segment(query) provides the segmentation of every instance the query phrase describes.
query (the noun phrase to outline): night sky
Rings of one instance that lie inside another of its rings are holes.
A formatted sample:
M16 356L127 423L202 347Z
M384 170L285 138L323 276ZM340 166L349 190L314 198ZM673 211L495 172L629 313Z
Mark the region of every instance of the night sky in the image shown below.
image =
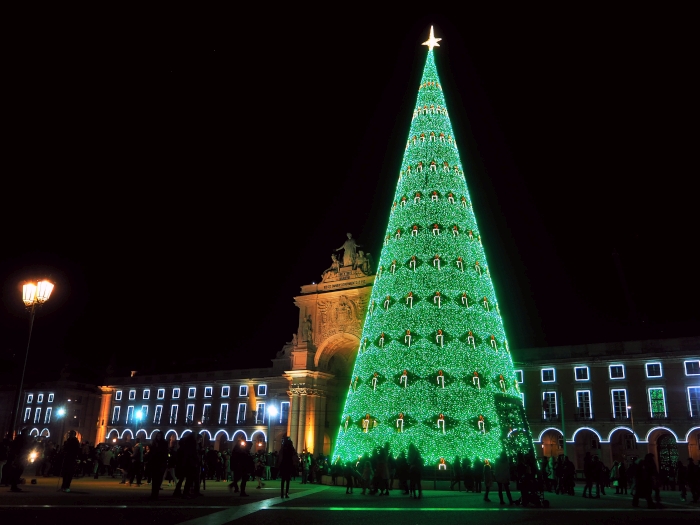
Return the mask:
M66 364L86 378L102 375L113 354L125 369L171 369L196 356L222 367L266 366L297 329L298 310L292 301L302 285L316 282L349 231L378 260L425 57L430 26L442 40L435 57L512 352L532 347L699 335L700 317L696 255L696 79L696 58L683 12L537 11L529 5L527 12L464 8L462 13L291 12L247 13L216 28L178 24L149 27L32 29L8 49L5 166L0 202L3 226L0 238L0 366L7 379L26 349L29 317L20 299L24 279L49 277L57 284L53 298L37 312L29 354L28 379L53 379Z

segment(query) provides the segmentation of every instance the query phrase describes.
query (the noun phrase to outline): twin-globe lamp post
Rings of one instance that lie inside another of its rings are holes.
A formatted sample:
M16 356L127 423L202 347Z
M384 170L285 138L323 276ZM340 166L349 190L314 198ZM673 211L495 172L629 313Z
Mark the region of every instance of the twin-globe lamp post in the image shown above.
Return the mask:
M48 301L54 287L52 283L46 280L37 282L37 284L29 283L23 285L23 301L26 308L30 314L30 320L29 335L25 355L24 363L16 397L15 409L13 421L13 437L17 435L18 431L18 422L19 412L22 396L23 383L25 374L35 314L37 305L41 306Z

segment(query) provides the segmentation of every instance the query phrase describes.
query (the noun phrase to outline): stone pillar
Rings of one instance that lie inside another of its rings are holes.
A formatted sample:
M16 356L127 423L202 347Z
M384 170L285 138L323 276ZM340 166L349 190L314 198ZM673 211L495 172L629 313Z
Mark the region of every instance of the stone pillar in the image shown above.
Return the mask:
M305 438L307 419L307 397L306 393L302 393L299 397L299 408L297 432L296 436L292 439L295 439L297 452L301 452L306 447Z
M290 415L287 435L292 438L295 449L299 446L297 441L299 424L299 413L300 397L295 388L290 393Z

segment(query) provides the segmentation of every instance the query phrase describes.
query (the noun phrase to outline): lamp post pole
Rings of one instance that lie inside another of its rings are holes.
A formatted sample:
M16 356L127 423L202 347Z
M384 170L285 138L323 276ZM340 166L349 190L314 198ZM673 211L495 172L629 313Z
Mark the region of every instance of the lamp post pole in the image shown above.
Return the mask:
M29 332L22 372L16 394L12 427L12 437L15 438L18 432L18 419L22 396L23 385L26 369L27 362L37 304L41 305L49 299L54 286L50 281L43 280L36 285L32 283L23 284L23 301L30 315L30 321Z
M636 449L637 442L636 437L634 425L633 410L632 406L627 406L630 415L630 419L633 437L633 447Z

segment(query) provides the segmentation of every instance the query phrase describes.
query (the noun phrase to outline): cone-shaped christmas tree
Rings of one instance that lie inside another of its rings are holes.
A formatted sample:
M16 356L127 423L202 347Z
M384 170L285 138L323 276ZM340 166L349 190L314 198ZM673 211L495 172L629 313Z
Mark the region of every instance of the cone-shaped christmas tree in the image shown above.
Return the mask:
M416 445L428 465L451 460L456 456L495 459L503 449L510 455L534 452L500 312L435 63L433 47L438 46L431 27L428 51L378 268L333 456L348 462L389 442L392 455L408 449L409 442Z

